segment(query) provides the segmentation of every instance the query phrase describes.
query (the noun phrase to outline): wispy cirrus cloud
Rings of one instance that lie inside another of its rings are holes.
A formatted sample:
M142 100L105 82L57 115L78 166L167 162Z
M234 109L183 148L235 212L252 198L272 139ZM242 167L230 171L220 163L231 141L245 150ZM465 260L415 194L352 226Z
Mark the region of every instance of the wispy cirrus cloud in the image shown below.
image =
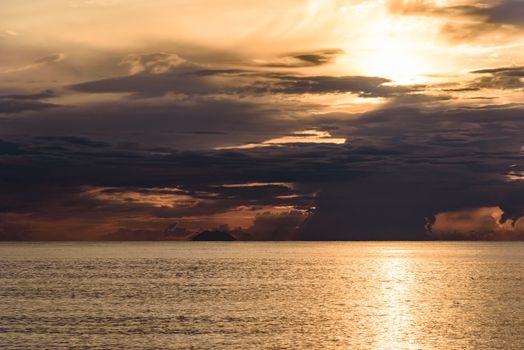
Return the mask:
M6 74L19 72L29 70L37 67L62 61L66 56L62 53L54 54L38 58L29 64L24 65L17 67L8 69L0 72L0 74Z

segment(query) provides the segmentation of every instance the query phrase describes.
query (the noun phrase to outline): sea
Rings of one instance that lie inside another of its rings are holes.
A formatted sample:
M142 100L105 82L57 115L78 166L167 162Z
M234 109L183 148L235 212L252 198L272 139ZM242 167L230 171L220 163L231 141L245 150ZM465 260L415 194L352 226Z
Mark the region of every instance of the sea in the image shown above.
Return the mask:
M109 243L0 243L0 349L322 349L524 349L524 243L438 242L323 242L214 243L208 242L117 242Z

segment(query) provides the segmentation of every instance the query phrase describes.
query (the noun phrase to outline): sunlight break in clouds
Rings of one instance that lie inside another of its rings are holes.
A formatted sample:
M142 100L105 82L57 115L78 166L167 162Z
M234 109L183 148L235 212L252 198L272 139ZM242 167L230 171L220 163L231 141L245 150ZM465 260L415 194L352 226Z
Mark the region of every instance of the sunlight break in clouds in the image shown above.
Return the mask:
M252 143L235 146L219 147L218 150L237 149L247 149L267 147L277 147L289 144L331 144L340 145L346 143L346 138L333 138L330 133L326 131L310 130L301 131L295 132L292 135L280 137L268 140L261 143Z
M144 204L159 208L166 207L174 208L181 207L192 207L203 201L202 199L195 198L189 195L184 191L177 188L154 188L144 189L140 191L129 190L114 188L97 188L87 190L83 195L104 201L110 201L119 203L138 204Z

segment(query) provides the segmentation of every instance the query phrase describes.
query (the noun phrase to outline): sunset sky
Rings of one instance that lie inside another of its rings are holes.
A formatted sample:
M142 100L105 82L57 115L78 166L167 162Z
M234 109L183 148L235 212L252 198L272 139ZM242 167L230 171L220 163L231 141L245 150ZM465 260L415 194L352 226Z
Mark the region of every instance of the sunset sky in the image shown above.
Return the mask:
M189 239L201 230L220 229L246 240L285 240L524 239L524 1L520 0L129 0L2 0L0 4L0 240L109 239L128 240Z

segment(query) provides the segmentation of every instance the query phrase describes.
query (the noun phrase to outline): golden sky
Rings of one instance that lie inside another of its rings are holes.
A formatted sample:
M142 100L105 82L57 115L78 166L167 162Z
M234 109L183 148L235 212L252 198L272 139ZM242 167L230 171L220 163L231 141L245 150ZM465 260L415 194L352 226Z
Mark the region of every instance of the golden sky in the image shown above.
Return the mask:
M512 18L490 18L488 10L497 5L500 1L444 0L427 1L421 0L310 0L264 1L203 0L197 1L85 0L39 0L28 2L3 0L0 16L2 46L5 46L0 69L5 73L27 68L41 57L59 54L73 66L104 52L138 52L149 49L171 52L181 45L214 50L224 63L231 62L247 64L255 62L272 62L285 54L335 48L343 51L327 66L319 70L309 68L308 72L328 72L341 75L368 75L386 77L402 83L413 81L425 82L438 75L464 77L470 71L488 67L517 65L522 63L524 39L520 30L515 30Z
M376 239L382 230L370 213L389 212L388 220L402 228L415 226L445 235L454 225L477 229L484 216L506 231L524 215L524 205L514 198L522 185L522 151L524 72L524 1L517 0L123 0L2 0L0 4L0 164L11 171L0 182L7 184L8 199L25 204L0 211L0 223L30 223L41 236L58 221L64 231L92 232L92 224L104 232L129 232L130 226L153 231L175 222L193 230L225 224L267 237L291 237L283 227L310 232L342 220L338 232L368 232ZM409 212L396 212L390 198L401 193ZM30 187L49 196L22 200ZM456 221L466 211L473 223ZM72 219L70 215L84 217L91 225ZM494 188L488 193L473 188ZM366 200L355 201L355 192ZM78 203L72 209L63 203Z

